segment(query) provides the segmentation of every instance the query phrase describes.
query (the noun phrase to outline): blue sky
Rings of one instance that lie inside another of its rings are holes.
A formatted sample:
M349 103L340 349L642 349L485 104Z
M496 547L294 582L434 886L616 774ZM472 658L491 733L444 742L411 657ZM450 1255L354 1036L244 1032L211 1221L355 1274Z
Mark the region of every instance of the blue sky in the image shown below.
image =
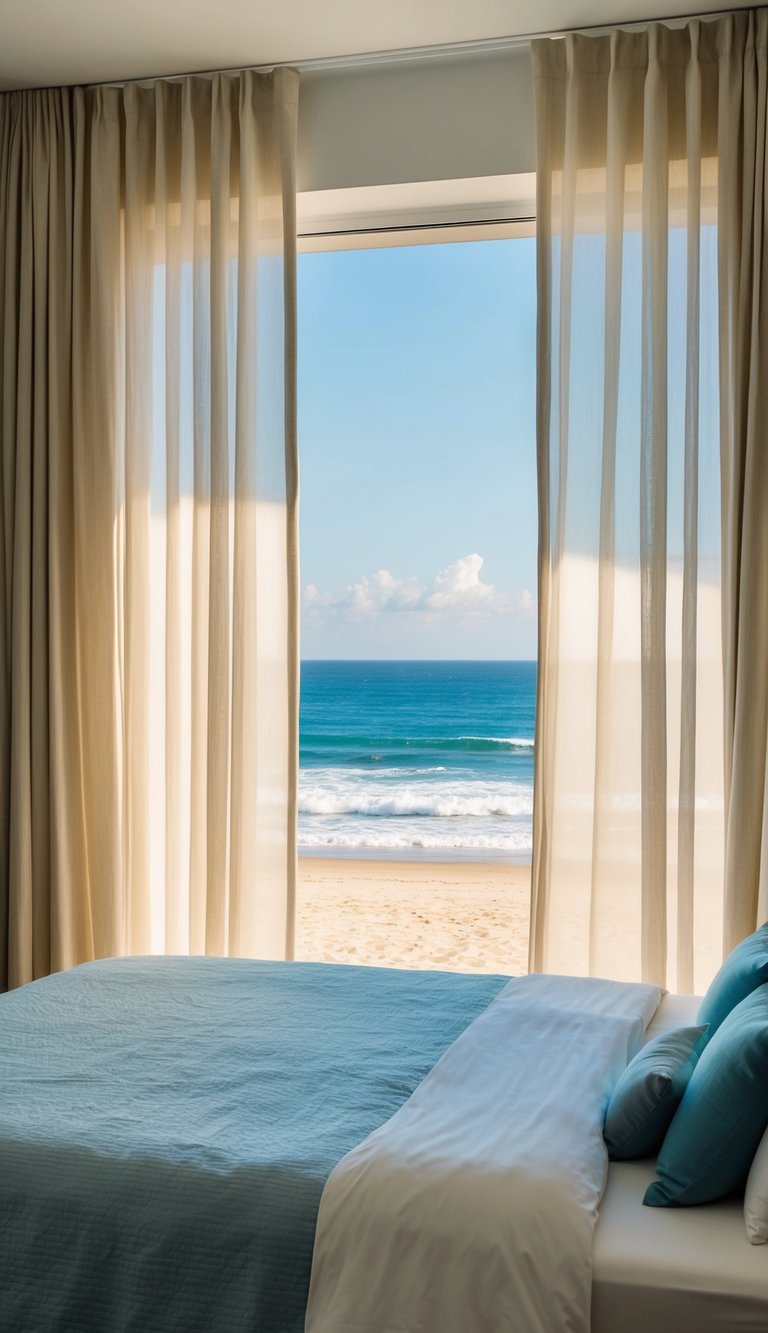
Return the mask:
M301 472L302 656L306 658L531 658L536 656L535 297L535 240L516 239L310 254L299 257L299 421Z

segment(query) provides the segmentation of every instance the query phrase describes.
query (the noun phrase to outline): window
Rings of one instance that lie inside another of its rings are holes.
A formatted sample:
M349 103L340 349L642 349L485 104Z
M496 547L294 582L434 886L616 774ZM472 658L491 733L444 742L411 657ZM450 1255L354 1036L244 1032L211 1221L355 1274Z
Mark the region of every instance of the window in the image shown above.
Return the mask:
M302 478L302 690L299 848L301 857L297 955L339 961L506 971L526 968L535 696L537 511L535 465L535 242L529 234L446 241L302 254L299 260L299 419Z

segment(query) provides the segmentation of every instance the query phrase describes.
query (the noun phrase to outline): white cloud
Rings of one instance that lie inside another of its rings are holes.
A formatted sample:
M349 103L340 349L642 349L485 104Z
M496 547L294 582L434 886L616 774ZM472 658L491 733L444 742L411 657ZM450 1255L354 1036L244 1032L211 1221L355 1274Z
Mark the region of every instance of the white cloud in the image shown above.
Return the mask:
M493 584L483 581L481 573L484 562L482 555L473 553L457 560L435 575L430 585L425 586L416 578L397 578L385 569L362 577L337 597L320 593L314 584L307 585L304 593L305 607L319 618L323 614L340 615L353 620L368 618L387 612L405 612L431 618L452 613L460 619L469 621L499 616L530 616L534 610L534 600L527 589L517 594L502 593Z
M480 605L489 605L499 595L493 585L482 581L480 574L484 561L482 556L474 553L456 561L435 576L435 591L425 597L425 605L431 610L451 609L457 607L474 608Z

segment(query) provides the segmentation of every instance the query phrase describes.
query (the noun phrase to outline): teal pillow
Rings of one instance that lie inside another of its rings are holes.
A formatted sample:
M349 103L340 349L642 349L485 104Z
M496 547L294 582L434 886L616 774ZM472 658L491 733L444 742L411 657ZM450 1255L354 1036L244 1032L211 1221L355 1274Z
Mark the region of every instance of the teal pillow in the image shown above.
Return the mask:
M711 1037L726 1017L744 998L758 987L768 982L768 922L753 934L742 941L727 958L712 982L699 1008L698 1022L709 1024Z
M663 1144L657 1162L657 1179L647 1189L643 1203L652 1206L683 1206L713 1202L744 1186L754 1154L768 1123L768 984L753 991L732 1010L703 1050Z
M707 1038L707 1025L683 1028L663 1033L643 1047L625 1069L614 1090L607 1111L604 1136L609 1155L614 1161L650 1156L658 1150L687 1086Z

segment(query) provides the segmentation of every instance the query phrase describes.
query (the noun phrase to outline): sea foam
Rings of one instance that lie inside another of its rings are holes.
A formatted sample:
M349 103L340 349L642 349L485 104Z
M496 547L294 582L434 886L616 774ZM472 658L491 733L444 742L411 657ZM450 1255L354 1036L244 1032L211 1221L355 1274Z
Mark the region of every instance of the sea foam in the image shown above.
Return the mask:
M485 782L479 779L435 782L427 779L418 783L399 782L391 787L341 774L338 770L313 770L302 776L299 795L299 813L306 815L338 815L399 818L413 817L443 819L464 818L512 818L531 814L533 793L529 787L513 783Z
M337 850L341 852L362 851L382 851L405 852L409 850L422 851L494 853L523 856L531 850L530 825L520 825L517 829L477 834L456 829L452 833L444 829L426 831L417 827L410 827L408 831L400 831L386 825L373 830L362 826L353 831L328 828L323 832L315 830L300 830L299 849L304 852Z

